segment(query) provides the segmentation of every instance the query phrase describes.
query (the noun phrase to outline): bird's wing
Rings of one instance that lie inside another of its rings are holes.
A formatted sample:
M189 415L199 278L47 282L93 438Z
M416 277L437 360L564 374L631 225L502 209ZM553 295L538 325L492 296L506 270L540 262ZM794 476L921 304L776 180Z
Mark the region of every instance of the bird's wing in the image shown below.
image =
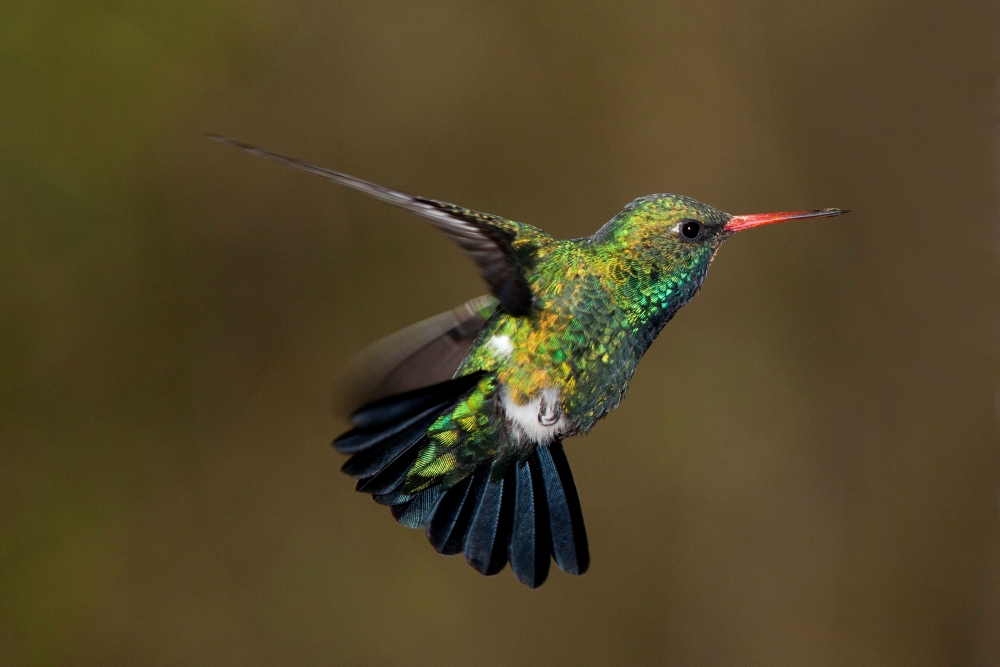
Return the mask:
M370 196L403 208L426 219L460 246L478 265L483 277L505 310L514 315L525 315L531 306L531 292L524 273L534 249L553 241L552 237L534 227L495 216L474 211L446 203L407 194L349 175L314 165L226 137L207 135L212 139L241 148L253 154L280 162L290 167L316 175L360 191Z
M385 337L364 350L351 361L347 376L345 403L350 411L379 399L445 381L453 377L481 329L498 304L498 300L491 296L479 296L451 310L426 319Z

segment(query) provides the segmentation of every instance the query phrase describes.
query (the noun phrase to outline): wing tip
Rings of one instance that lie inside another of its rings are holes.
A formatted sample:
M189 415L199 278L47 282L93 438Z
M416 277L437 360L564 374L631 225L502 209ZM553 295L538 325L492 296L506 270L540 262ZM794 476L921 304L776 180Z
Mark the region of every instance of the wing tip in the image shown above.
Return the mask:
M261 150L252 145L235 138L213 133L204 133L203 136L208 139L221 143L231 145L248 151Z

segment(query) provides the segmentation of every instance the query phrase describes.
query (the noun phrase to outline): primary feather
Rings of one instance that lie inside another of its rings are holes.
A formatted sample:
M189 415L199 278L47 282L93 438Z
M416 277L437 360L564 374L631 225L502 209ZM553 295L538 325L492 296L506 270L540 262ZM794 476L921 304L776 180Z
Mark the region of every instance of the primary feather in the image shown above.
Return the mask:
M483 277L504 308L513 315L526 314L531 305L531 296L523 270L535 248L552 241L552 237L534 227L450 204L411 195L346 174L321 167L271 151L259 148L232 138L208 134L211 139L240 148L252 154L282 163L295 169L313 174L362 192L372 197L405 209L427 220L463 249L478 266Z

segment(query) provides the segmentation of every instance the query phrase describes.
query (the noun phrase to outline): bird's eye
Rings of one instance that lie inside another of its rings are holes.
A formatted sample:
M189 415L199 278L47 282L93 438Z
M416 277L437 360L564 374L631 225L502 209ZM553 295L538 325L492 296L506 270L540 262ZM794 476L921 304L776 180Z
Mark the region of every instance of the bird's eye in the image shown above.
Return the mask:
M681 236L685 239L691 241L695 240L701 236L703 227L697 220L687 220L681 222L679 225L679 231Z

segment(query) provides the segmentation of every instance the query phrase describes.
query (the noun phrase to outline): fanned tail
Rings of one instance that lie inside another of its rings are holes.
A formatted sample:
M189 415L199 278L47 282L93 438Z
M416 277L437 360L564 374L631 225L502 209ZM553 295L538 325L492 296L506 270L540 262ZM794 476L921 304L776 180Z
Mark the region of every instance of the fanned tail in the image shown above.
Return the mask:
M359 409L352 417L355 428L334 440L335 449L352 457L343 465L344 472L358 479L356 490L371 494L376 502L389 506L396 521L411 528L425 528L430 543L441 555L464 554L469 564L483 575L497 574L509 563L518 580L534 589L548 577L551 557L563 571L576 575L584 574L590 562L582 511L573 478L561 442L536 447L530 454L510 462L504 470L496 470L491 460L480 465L471 474L447 487L441 482L411 494L404 491L407 475L427 440L427 431L436 420L469 394L486 373L475 373L382 399Z

